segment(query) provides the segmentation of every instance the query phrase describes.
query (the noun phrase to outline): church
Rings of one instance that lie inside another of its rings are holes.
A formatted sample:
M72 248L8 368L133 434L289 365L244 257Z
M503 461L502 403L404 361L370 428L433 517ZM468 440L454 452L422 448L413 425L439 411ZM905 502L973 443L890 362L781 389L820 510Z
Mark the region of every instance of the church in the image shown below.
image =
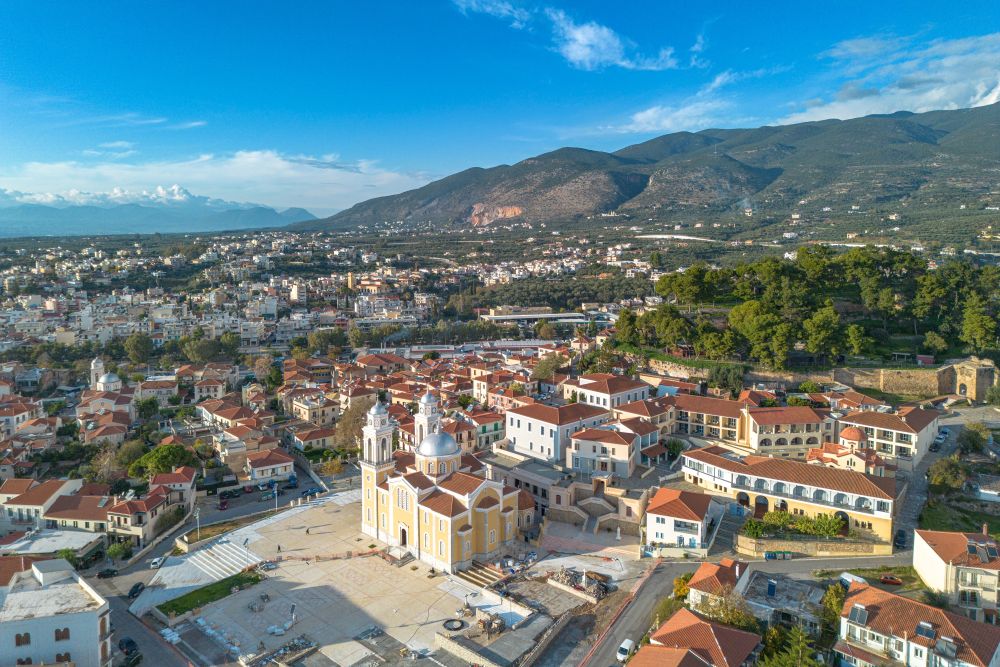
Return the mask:
M471 454L463 453L453 436L441 431L441 415L438 401L429 392L419 400L414 426L415 441L419 443L412 452L392 449L396 427L383 404L378 402L369 410L363 430L362 475L362 532L409 554L433 567L450 573L470 567L474 561L488 561L503 555L505 546L519 539L522 529L530 527L534 513L534 502L530 494L485 478L483 465Z

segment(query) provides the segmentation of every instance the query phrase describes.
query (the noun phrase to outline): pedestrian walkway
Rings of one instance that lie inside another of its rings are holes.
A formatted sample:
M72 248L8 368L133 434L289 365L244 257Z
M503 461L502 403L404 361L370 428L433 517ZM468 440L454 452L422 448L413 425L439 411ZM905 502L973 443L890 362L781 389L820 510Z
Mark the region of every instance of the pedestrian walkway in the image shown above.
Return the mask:
M188 592L231 576L265 559L268 555L260 555L254 552L254 543L262 539L262 531L271 525L314 507L327 505L342 506L360 501L361 493L358 489L316 498L255 522L218 538L194 552L178 556L169 556L142 593L129 607L129 611L140 617L153 607L181 596Z

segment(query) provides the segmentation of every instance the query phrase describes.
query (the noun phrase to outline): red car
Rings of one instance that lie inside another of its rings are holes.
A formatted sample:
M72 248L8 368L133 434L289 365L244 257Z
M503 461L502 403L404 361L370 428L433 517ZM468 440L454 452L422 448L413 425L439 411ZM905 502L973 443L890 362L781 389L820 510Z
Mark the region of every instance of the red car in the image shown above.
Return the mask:
M885 574L880 577L880 581L882 584L896 586L902 585L903 583L901 579L893 575Z
M228 500L221 500L218 505L218 509L220 510L224 510L228 509L229 505L229 504Z
M248 494L253 493L255 489L252 485L248 485L244 487L243 486L243 490L244 494Z

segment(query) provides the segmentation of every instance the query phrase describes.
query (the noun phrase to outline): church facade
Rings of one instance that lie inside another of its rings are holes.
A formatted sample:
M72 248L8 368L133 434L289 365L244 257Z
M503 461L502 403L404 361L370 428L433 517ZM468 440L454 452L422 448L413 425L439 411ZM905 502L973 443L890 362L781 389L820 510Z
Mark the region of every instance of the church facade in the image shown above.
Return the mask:
M505 546L520 538L522 529L529 527L533 519L534 503L529 494L484 477L484 467L473 455L462 452L454 437L441 431L441 416L437 400L428 393L420 399L414 425L416 448L411 452L393 450L393 438L396 427L383 404L377 403L369 410L363 430L362 473L362 532L387 544L405 551L437 569L451 572L468 568L476 560L486 561L503 555Z

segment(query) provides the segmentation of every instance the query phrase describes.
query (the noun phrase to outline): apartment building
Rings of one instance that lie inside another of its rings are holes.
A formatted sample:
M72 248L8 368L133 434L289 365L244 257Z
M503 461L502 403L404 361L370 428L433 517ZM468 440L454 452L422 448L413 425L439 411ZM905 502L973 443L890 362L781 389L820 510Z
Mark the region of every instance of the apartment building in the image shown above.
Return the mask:
M606 475L613 474L623 477L630 477L634 471L638 458L638 453L641 448L640 439L636 434L616 430L607 425L595 428L587 428L573 433L565 453L565 463L566 467L586 475Z
M690 437L720 440L726 443L737 444L738 427L741 414L742 404L731 400L684 394L679 395L662 399L672 401L674 409L673 415L675 424L673 432Z
M969 618L864 584L852 583L841 612L839 639L833 648L841 663L862 667L888 665L904 665L909 667L995 667L1000 664L1000 627L974 621Z
M317 392L312 394L300 396L292 400L290 412L295 418L310 422L319 427L328 427L334 424L340 413L340 406L339 401L330 399L321 393Z
M832 439L836 423L829 411L800 406L774 407L756 407L744 406L741 411L741 423L743 427L740 439L741 448L765 456L805 459L808 449L819 446L822 442Z
M866 436L866 446L874 450L888 462L904 467L914 467L926 454L938 433L940 412L912 407L904 407L893 413L865 410L852 412L841 417L838 421L841 429L852 426L859 428Z
M109 603L62 559L43 560L17 556L0 557L0 654L4 665L72 664L76 667L110 667L112 663L110 609Z
M506 433L514 451L531 457L548 461L560 462L565 460L565 448L570 442L572 434L583 429L596 427L610 420L610 412L607 408L581 403L573 403L561 406L552 406L541 404L531 404L509 410L506 414Z
M884 542L891 541L896 493L895 478L870 476L859 472L819 466L794 460L751 456L741 457L719 445L686 451L682 457L682 469L685 480L713 491L725 493L760 516L770 510L785 511L810 517L822 514L839 516L848 527L862 533L867 533Z
M562 397L567 400L575 400L580 403L601 407L610 410L625 404L644 399L650 396L651 387L646 383L629 378L605 373L595 373L580 376L579 378L566 380L562 386Z
M1000 592L1000 559L997 542L988 533L988 529L985 525L982 533L920 530L915 531L913 550L913 566L924 583L930 589L947 597L950 606L973 620L1000 626L1000 613L998 607Z

